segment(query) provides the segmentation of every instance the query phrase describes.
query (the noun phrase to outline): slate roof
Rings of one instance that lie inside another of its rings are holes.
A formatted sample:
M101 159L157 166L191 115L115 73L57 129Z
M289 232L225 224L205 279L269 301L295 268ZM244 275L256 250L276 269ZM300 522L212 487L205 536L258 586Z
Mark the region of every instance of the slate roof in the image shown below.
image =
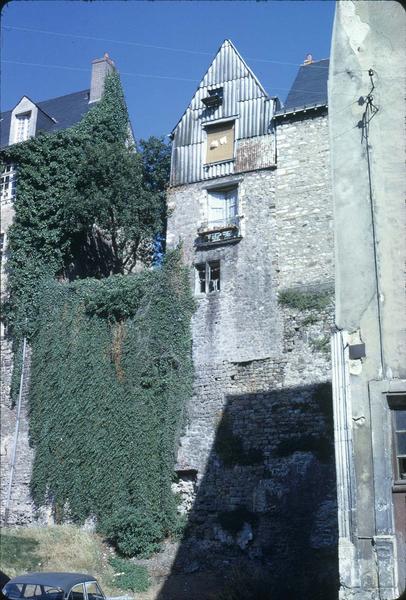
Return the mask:
M37 131L45 131L52 132L66 129L79 122L86 113L93 105L89 105L89 91L88 89L51 99L39 102L35 102L36 106L40 109L37 122ZM12 110L0 114L0 148L8 146L9 138L10 125Z
M306 108L327 106L327 87L329 67L329 59L323 59L300 67L297 75L290 90L283 107L275 113L275 116L300 111Z

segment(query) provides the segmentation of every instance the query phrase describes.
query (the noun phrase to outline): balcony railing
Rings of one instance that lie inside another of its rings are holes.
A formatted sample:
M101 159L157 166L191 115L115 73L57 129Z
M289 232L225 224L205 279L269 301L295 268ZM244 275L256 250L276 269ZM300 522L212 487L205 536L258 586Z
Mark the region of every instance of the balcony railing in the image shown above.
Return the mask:
M239 241L241 239L239 217L234 217L226 221L223 220L219 221L204 222L198 229L198 237L196 241L196 246L201 247L211 245L219 245L227 243Z

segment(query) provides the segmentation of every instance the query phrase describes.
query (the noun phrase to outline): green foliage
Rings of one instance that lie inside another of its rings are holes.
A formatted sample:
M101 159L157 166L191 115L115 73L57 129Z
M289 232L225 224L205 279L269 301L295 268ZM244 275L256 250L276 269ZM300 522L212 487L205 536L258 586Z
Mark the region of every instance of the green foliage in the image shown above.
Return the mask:
M223 529L234 535L236 535L243 527L244 523L248 523L252 526L256 526L259 517L244 507L240 507L232 511L227 511L219 513L219 522Z
M173 522L170 533L172 539L176 541L180 541L186 536L189 519L187 514L183 514L177 513Z
M138 556L142 558L146 558L159 551L160 547L159 543L165 535L160 523L159 515L151 515L146 509L139 509L132 506L123 506L111 514L103 516L102 522L100 528L106 537L106 539L114 545L123 556Z
M0 565L5 573L11 566L15 569L28 570L35 570L38 566L40 562L40 558L37 553L38 543L34 538L24 538L8 533L2 533L0 536Z
M323 337L311 340L310 344L314 352L322 352L328 354L330 353L331 347L330 348L331 341L330 336L327 335L323 336Z
M301 324L303 325L301 326L307 326L315 324L318 322L318 317L315 315L314 314L310 314L304 318Z
M179 253L168 254L163 268L124 277L116 276L103 280L91 279L62 284L52 281L43 282L32 340L32 360L30 398L30 433L35 455L31 486L33 497L38 504L50 501L62 519L64 506L68 506L70 517L79 522L92 515L97 517L98 527L124 555L148 554L155 550L160 539L171 531L176 512L176 505L171 489L171 484L177 441L181 426L184 402L191 392L192 377L190 319L194 306L187 273L180 265Z
M148 590L150 586L150 581L147 569L144 565L137 565L127 560L117 557L110 557L109 562L110 566L114 569L117 574L113 576L113 584L123 590L129 590L135 592L144 592Z
M230 467L235 465L250 466L262 464L264 459L262 450L258 449L245 449L241 438L234 433L230 422L230 418L224 417L220 423L217 430L214 448L220 458L225 466Z
M323 310L331 303L331 292L315 292L303 291L295 289L286 289L279 292L278 297L278 301L280 305L296 309L301 311L308 310Z
M4 311L15 340L19 340L25 334L31 335L33 322L38 304L37 291L42 280L52 278L100 277L114 273L131 272L142 255L142 247L164 228L164 190L168 179L167 146L155 138L145 143L145 156L128 146L128 116L119 77L115 72L107 77L103 99L93 106L78 124L66 130L50 134L44 134L8 148L2 153L2 159L15 163L17 167L17 180L14 222L9 231L8 285L10 296ZM158 174L153 182L151 173L155 168ZM155 153L151 153L150 144L155 148Z

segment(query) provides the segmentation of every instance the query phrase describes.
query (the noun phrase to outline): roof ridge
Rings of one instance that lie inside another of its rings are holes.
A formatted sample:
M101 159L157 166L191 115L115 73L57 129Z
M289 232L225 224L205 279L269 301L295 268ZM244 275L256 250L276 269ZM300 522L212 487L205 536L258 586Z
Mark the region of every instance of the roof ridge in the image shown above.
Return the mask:
M90 88L86 88L86 89L73 92L66 94L43 100L37 102L37 104L42 104L40 103L48 102L69 96L77 94L85 93L90 91Z

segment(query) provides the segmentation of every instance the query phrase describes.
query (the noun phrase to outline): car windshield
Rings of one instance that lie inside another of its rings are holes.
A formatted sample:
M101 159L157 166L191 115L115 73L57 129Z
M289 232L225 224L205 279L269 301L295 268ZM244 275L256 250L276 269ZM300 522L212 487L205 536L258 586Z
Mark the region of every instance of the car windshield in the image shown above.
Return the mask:
M3 589L3 594L10 600L63 600L64 595L63 591L59 588L39 584L21 583L9 582Z

